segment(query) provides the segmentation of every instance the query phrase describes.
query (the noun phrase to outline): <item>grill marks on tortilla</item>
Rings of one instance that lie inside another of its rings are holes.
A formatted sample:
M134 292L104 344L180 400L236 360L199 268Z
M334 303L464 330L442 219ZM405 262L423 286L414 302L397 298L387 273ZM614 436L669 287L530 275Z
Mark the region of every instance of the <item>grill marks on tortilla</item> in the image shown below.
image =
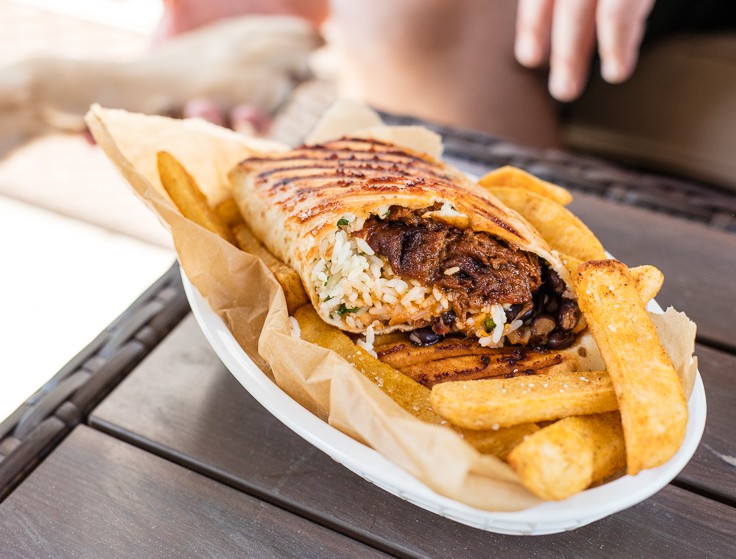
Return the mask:
M315 200L308 209L296 213L294 219L302 223L309 221L329 210L339 208L336 201L349 192L352 198L363 193L368 197L374 197L376 193L416 192L449 199L456 197L458 188L463 188L442 164L402 150L391 144L371 139L343 139L320 145L303 146L291 152L250 158L241 164L255 171L254 180L260 183L259 189L287 211L292 212L310 199ZM517 230L495 214L499 209L489 200L473 194L463 197L476 213L521 240L522 236Z

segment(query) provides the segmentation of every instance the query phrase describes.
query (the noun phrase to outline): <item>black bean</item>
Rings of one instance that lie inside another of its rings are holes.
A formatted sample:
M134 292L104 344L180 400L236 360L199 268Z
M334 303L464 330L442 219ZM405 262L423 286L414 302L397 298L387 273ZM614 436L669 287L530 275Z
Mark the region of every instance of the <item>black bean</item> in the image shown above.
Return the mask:
M429 327L422 328L412 331L409 335L409 339L414 345L422 347L432 345L440 341L442 337L436 333Z
M557 323L562 330L572 330L576 325L580 317L580 313L577 303L571 300L563 300L558 313Z
M505 311L507 322L508 324L514 320L525 320L532 317L534 314L534 306L532 302L529 302L521 304L513 304Z
M546 312L551 314L556 312L558 310L559 306L559 302L557 298L556 297L552 297L547 303L545 307Z
M506 322L509 323L513 321L517 316L523 308L523 304L512 304L509 308L505 310Z
M537 338L544 338L554 330L557 326L555 321L550 315L540 315L531 322L531 335Z
M551 349L563 349L570 346L574 343L576 337L574 333L570 331L557 330L550 335L547 341L547 346Z
M527 302L528 307L527 310L520 315L516 317L518 319L523 321L528 319L532 317L534 314L535 310L533 305L528 303Z
M441 315L441 319L444 324L448 326L451 326L455 321L457 317L454 311L451 310L446 312Z
M554 292L558 294L562 294L565 290L565 286L558 274L552 269L547 269L547 278L550 286Z
M535 314L539 314L543 313L546 306L549 300L549 296L545 293L540 290L535 294L534 299L534 308Z

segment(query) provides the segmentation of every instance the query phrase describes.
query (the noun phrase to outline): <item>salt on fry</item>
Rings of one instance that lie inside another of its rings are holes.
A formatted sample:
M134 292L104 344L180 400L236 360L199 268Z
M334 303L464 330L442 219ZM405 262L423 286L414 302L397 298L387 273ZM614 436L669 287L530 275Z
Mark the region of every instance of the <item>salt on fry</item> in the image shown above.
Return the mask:
M509 453L507 460L519 476L523 484L533 493L541 498L549 500L561 500L587 488L593 483L603 480L621 470L626 465L626 454L619 412L565 418L541 429L528 437Z
M561 372L519 376L507 379L491 379L448 382L435 385L431 393L431 403L435 412L454 424L470 429L488 429L494 426L507 427L524 423L554 420L570 416L600 413L617 410L617 403L611 380L605 371L590 372Z
M615 390L621 415L626 445L628 473L634 475L643 469L659 466L668 460L676 453L684 438L687 419L687 408L682 386L653 326L627 267L614 259L582 263L573 277L580 308L598 345Z
M656 297L662 287L664 280L664 275L657 267L650 265L642 265L629 269L629 272L633 279L636 288L639 293L640 297L645 304ZM560 258L565 266L572 275L576 273L578 268L583 262L578 259L565 254L560 254Z

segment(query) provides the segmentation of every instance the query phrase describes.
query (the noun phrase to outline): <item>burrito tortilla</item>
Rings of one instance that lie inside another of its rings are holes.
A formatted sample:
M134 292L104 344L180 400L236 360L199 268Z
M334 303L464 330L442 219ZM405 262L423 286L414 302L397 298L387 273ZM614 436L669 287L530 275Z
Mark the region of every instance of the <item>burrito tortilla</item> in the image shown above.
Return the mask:
M271 252L297 271L315 308L323 320L348 332L365 334L367 341L380 332L413 331L412 341L422 345L454 332L477 337L482 346L498 347L508 343L560 348L573 343L580 316L568 272L558 257L529 223L463 174L429 156L371 138L344 138L320 144L302 146L292 151L249 157L230 173L238 206L253 230Z

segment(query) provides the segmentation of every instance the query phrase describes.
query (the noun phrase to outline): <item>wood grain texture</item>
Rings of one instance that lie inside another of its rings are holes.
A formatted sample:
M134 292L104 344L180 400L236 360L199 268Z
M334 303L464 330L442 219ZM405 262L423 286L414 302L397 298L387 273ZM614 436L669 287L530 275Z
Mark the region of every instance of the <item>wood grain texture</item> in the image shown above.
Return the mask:
M736 355L699 346L695 349L699 357L699 369L704 382L708 409L708 414L704 436L698 451L690 462L677 478L679 482L698 492L712 496L736 507L736 436L734 432L736 419Z
M309 518L320 518L319 522L399 556L418 557L490 556L521 557L543 555L579 557L641 556L641 548L667 550L669 557L688 557L694 554L720 556L731 544L729 533L736 531L736 516L732 508L671 486L634 508L571 533L539 538L506 537L476 530L429 513L376 488L333 461L284 427L246 393L218 361L190 316L93 412L92 425L169 457L193 469ZM713 475L731 475L723 467Z
M325 528L228 487L85 426L79 426L0 507L0 555L4 558L57 557L121 558L194 557L313 558L382 557L386 555Z
M663 307L672 306L685 313L698 324L698 336L700 340L713 343L736 352L736 311L734 305L736 298L736 236L701 224L634 207L617 204L589 195L575 193L570 209L583 220L600 239L607 250L617 258L630 266L652 264L664 272L665 282L657 300Z

